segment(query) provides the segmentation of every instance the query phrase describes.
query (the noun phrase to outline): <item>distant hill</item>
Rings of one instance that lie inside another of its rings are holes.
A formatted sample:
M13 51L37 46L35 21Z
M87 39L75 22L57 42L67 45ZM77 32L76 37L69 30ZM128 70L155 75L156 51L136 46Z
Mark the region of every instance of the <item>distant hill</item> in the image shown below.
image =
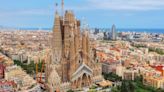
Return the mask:
M34 28L32 27L24 28L20 28L8 27L0 25L0 30L29 30L27 31L34 30L42 30L49 31L53 29L51 28L36 28L38 27Z
M0 29L3 29L4 28L1 24L0 27Z
M3 26L4 25L0 25L0 29L15 29L15 28Z

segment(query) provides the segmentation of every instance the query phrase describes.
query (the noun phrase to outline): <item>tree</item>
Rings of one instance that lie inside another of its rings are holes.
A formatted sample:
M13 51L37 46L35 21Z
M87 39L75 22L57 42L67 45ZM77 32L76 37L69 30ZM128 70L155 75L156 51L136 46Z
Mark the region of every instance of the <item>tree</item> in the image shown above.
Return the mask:
M122 79L122 78L115 74L111 72L112 73L105 74L107 73L103 73L104 78L107 80L114 81L114 82L117 81L121 81Z
M75 92L73 90L69 90L66 92Z
M28 65L23 63L18 60L14 60L14 64L15 64L22 67L28 74L34 74L36 70L36 66L34 62L35 61L31 61L29 65L28 63ZM39 62L38 65L38 71L41 72L42 66L42 62ZM43 71L44 73L44 70Z
M119 87L113 87L111 90L111 92L119 92L121 91L117 88Z
M122 81L121 90L121 92L128 92L128 89L126 84L128 83L126 81Z
M135 92L135 88L134 83L130 82L129 81L129 86L130 92Z
M164 89L159 88L155 91L158 92L164 92Z

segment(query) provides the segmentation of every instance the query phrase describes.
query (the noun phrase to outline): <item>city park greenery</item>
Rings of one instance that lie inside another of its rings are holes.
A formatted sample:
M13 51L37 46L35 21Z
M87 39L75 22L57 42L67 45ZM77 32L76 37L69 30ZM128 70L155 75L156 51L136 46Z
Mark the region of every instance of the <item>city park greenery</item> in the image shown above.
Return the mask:
M149 52L156 52L157 54L164 55L164 51L162 49L158 48L148 48ZM134 45L134 47L139 48L146 48L146 46L142 45Z
M107 80L114 81L112 80L116 81L120 81L123 83L119 86L113 87L111 92L164 92L164 90L160 89L152 88L154 87L144 85L142 81L143 80L142 76L139 76L134 79L136 80L121 80L120 77L113 73L108 73L110 74L103 74L105 79Z
M164 51L163 50L158 48L154 49L153 48L149 48L149 52L155 52L161 55L164 55Z
M107 74L105 73L103 73L104 79L114 82L123 80L122 79L122 78L115 74L111 72Z
M31 60L30 64L22 63L22 62L18 60L14 60L14 64L20 66L29 74L31 74L31 75L36 73L36 65L33 60L32 62ZM40 72L42 67L42 62L39 62L38 65L38 72Z

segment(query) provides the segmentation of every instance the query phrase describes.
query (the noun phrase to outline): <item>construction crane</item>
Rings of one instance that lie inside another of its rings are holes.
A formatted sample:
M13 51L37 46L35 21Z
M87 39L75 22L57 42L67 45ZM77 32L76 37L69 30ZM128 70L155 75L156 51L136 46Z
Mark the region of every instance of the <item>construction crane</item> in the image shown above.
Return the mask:
M40 82L38 83L42 82L42 76L45 64L45 63L47 56L46 56L44 51L43 50L42 57L43 60L40 59L41 57L39 53L39 57L37 59L35 67L36 71L35 69L36 73L36 78L37 82ZM39 71L38 64L38 62L41 62L41 70ZM40 77L38 72L38 71L40 72Z
M42 80L42 73L44 69L45 57L43 61L39 58L41 58L40 53L36 60L35 65L35 69L36 75L35 73L36 76L35 77L37 82L44 88L45 87L46 89L44 82ZM39 72L39 68L40 70L39 66L40 68L39 64L38 66L39 62L42 62L41 67L41 69ZM39 73L40 71L40 75L39 74ZM43 53L43 55L44 55L44 54Z
M41 72L40 76L40 80L38 81L42 82L42 74L44 69L46 58L46 56L42 62Z
M36 67L35 65L36 71L36 77L35 75L36 78L37 83L38 81L38 62L36 62Z
M38 59L37 57L36 67L35 65L36 71L36 80L41 86L43 88L48 90L48 92L52 92L52 90L47 83L43 81L42 76L43 73L45 68L46 62L48 58L49 52L49 50L45 50L45 52L43 52L42 57L43 60L40 60L41 56L40 58L40 54ZM39 65L38 67L38 62L42 62L41 65L41 70L39 71L39 67L38 69ZM61 92L59 90L55 92ZM39 72L41 73L39 75L38 71Z

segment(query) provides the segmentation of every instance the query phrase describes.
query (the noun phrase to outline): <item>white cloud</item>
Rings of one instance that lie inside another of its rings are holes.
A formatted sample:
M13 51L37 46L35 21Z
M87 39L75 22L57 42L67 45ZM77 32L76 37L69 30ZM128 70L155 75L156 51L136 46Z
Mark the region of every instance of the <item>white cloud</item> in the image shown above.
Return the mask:
M34 16L37 15L35 16L40 15L46 15L46 16L51 14L51 11L47 9L18 9L16 10L2 10L1 9L0 14L1 12L0 17L8 17L21 16Z
M85 0L88 2L82 5L84 6L80 7L77 6L77 9L75 6L74 9L83 10L94 10L98 9L109 10L157 10L164 9L164 0Z

